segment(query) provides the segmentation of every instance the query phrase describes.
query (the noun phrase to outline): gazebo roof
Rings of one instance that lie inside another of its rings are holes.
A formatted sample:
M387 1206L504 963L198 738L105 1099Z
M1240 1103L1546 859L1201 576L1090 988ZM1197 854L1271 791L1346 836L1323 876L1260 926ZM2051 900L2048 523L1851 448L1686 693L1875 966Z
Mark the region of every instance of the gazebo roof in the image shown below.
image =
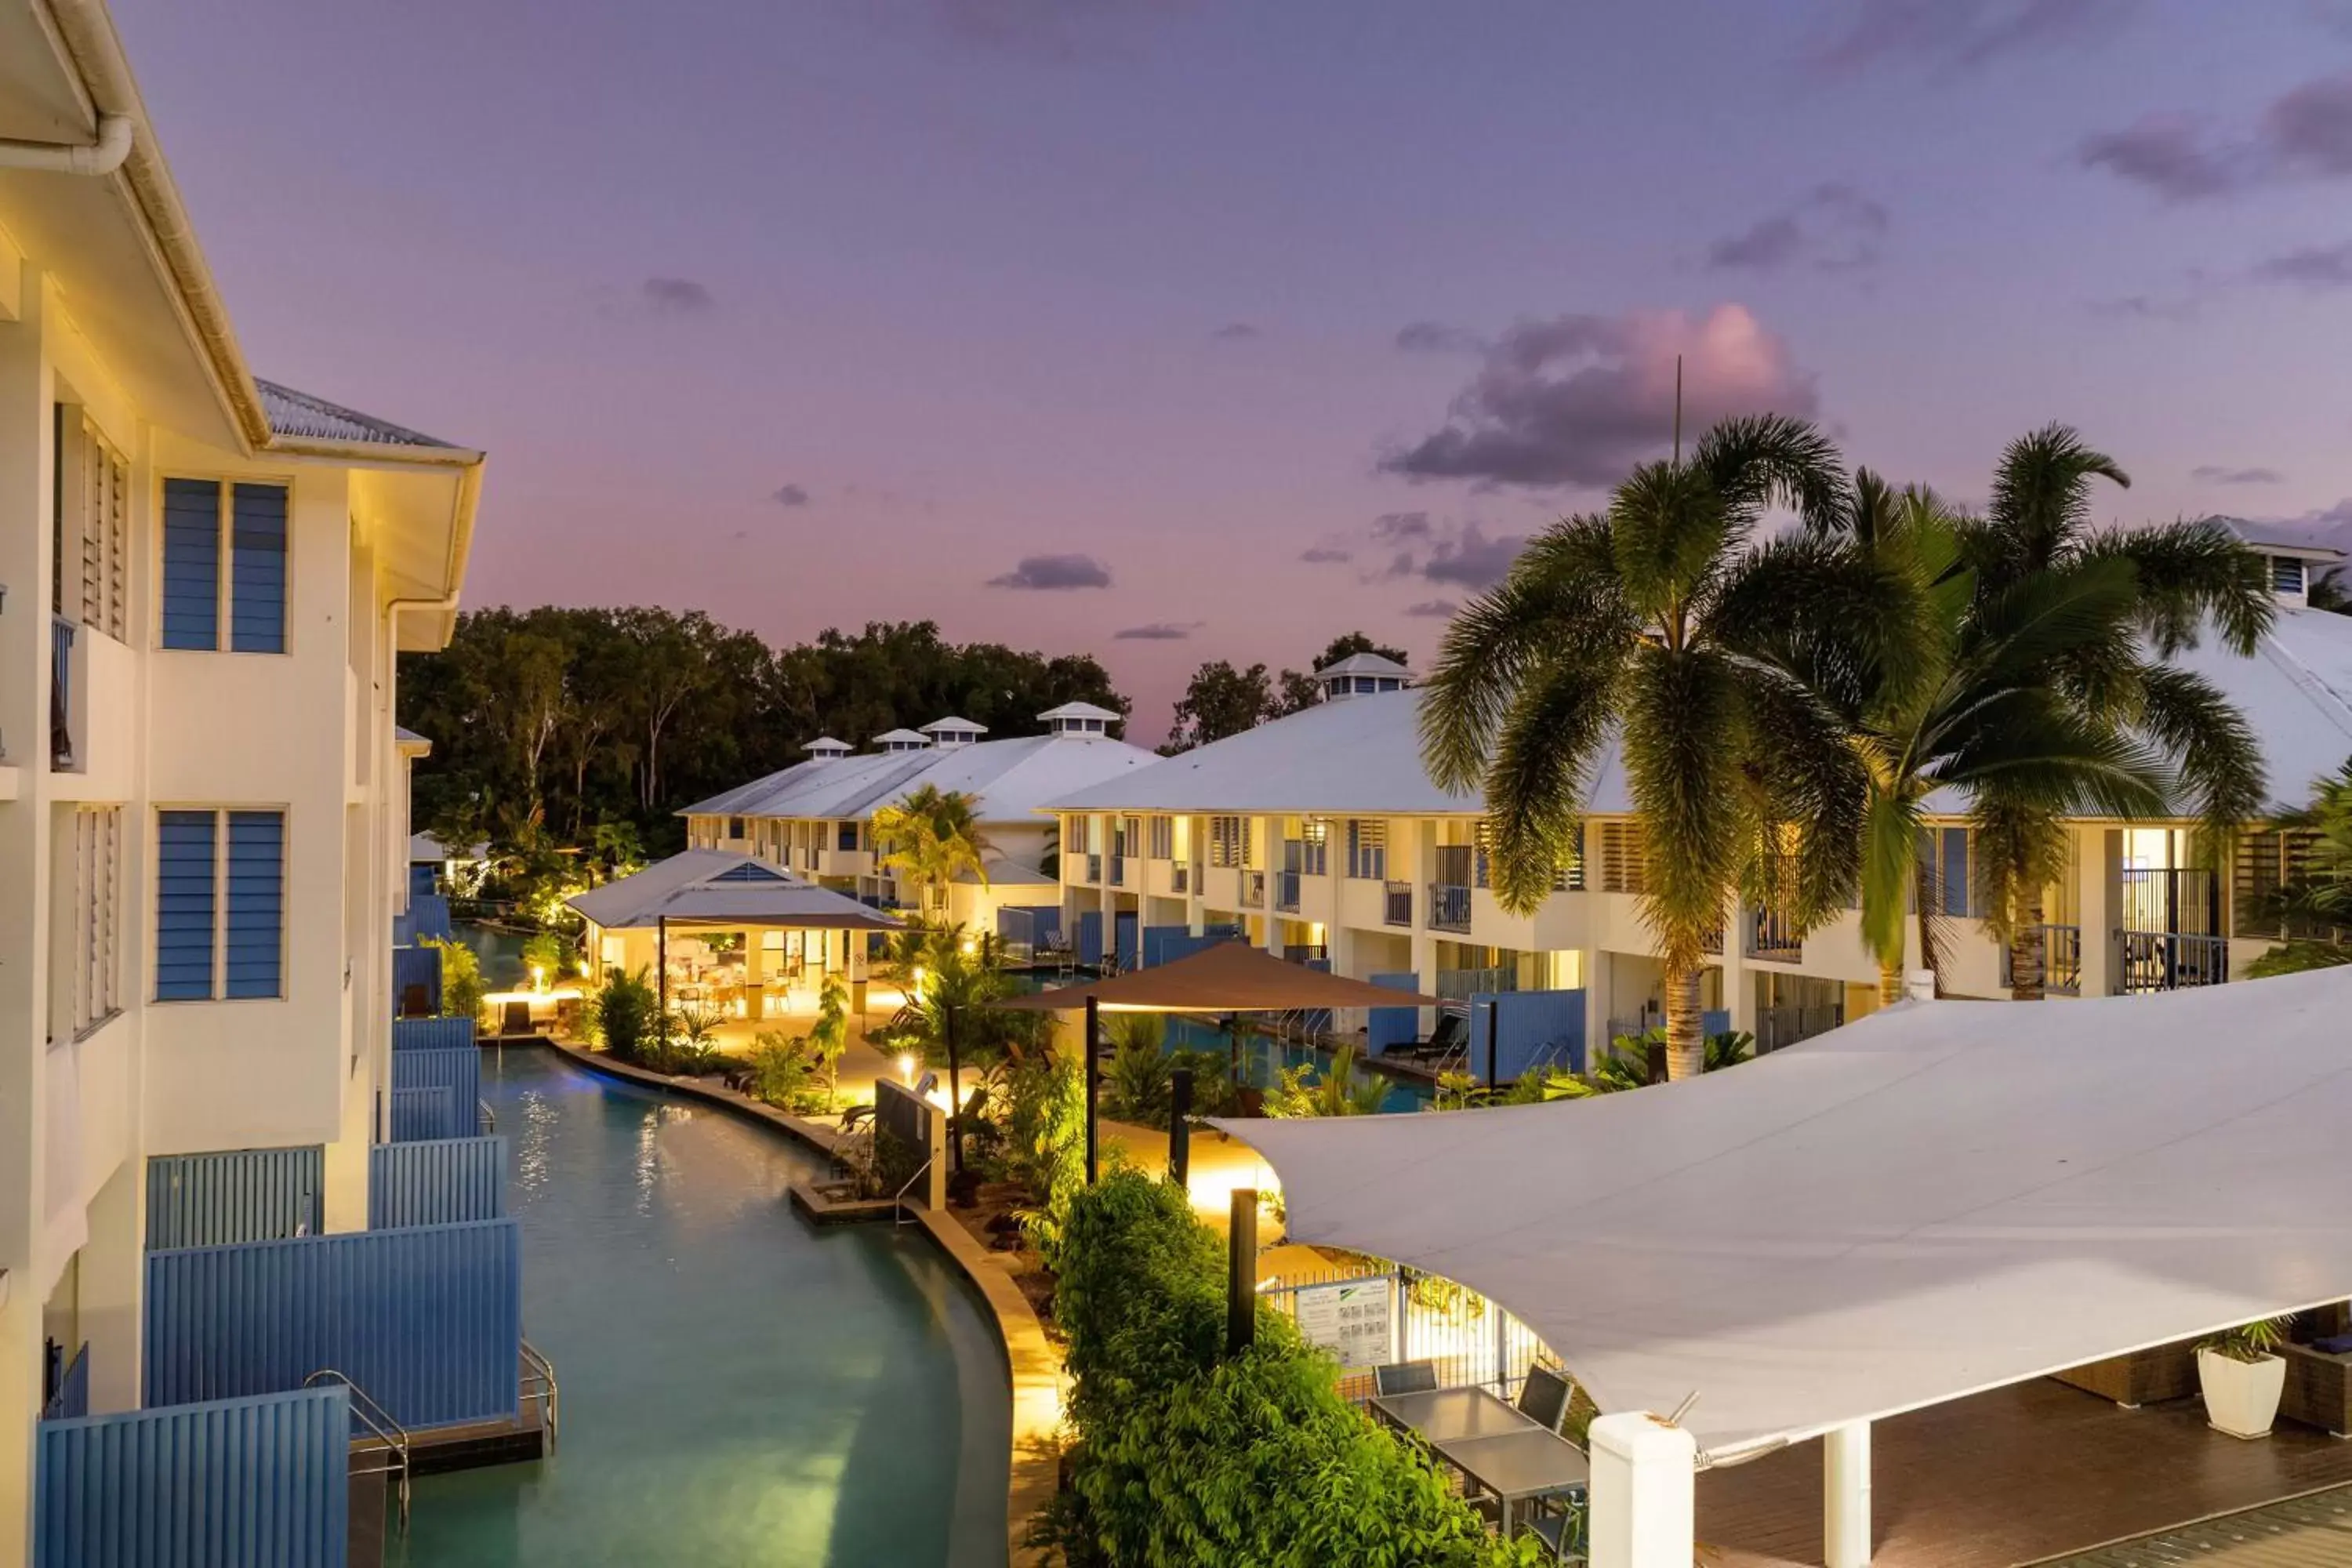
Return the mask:
M820 887L753 857L720 850L689 849L642 870L568 900L567 904L589 921L606 930L648 928L663 921L707 924L732 922L759 926L860 930L890 929L901 922L840 894Z
M1279 1173L1291 1240L1357 1248L1459 1281L1502 1303L1558 1353L1605 1412L1672 1410L1696 1391L1685 1425L1717 1458L2352 1296L2351 1065L2342 1022L2352 1010L2352 967L2155 995L2033 1004L1907 1003L1760 1059L1688 1080L1573 1101L1440 1114L1215 1123L1255 1148Z
M1167 963L1001 1001L996 1006L1030 1011L1055 1011L1082 1008L1090 994L1103 1012L1242 1013L1298 1009L1435 1006L1441 999L1331 974L1279 958L1238 939L1218 943Z

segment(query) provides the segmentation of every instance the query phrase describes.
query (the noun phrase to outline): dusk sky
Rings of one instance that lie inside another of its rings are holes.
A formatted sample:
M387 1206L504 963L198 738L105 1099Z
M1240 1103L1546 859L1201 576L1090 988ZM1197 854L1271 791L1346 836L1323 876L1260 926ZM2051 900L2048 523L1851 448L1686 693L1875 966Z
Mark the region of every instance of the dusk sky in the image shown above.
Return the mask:
M1146 741L1202 658L1297 664L1354 626L1427 654L1450 606L1492 580L1531 529L1599 502L1609 481L1667 440L1675 353L1686 355L1688 421L1762 406L1819 417L1855 461L1978 503L2002 441L2051 418L2074 422L2134 475L2105 516L2352 514L2352 6L2311 0L1642 0L1391 4L1385 0L798 0L794 3L115 0L117 19L256 373L490 452L468 602L664 603L789 640L874 619L936 618L949 636L1098 655L1134 699Z

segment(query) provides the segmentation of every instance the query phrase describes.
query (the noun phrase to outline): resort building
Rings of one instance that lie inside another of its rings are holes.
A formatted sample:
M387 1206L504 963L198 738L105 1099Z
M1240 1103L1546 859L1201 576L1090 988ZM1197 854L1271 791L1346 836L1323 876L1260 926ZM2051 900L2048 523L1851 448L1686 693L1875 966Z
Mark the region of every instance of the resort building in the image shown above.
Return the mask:
M1661 967L1640 907L1644 865L1641 830L1618 759L1607 757L1591 789L1580 857L1559 869L1556 892L1531 915L1507 913L1489 891L1480 801L1438 790L1423 770L1410 671L1362 654L1320 672L1326 700L1280 720L1059 798L1063 916L1129 963L1151 958L1148 931L1232 929L1262 945L1357 978L1412 975L1419 989L1456 1001L1538 991L1581 993L1578 1051L1661 1017ZM2072 868L2045 896L2049 993L2095 996L2221 984L2286 934L2263 914L2263 899L2295 864L2297 836L2251 829L2213 865L2200 857L2189 823L2082 820L2071 826ZM2352 619L2310 606L2307 585L2340 556L2333 549L2250 525L2236 526L2270 560L2279 605L2275 624L2254 658L2241 658L2208 641L2179 660L2216 682L2242 708L2263 742L2274 803L2290 805L2352 756ZM1875 1007L1878 973L1852 912L1801 937L1770 910L1732 905L1702 987L1716 1026L1752 1031L1767 1050L1818 1033ZM2007 950L1988 933L1971 871L1974 840L1959 802L1930 799L1932 823L1921 846L1936 880L1943 984L1952 995L2007 996Z
M1120 715L1097 706L1074 701L1039 714L1045 734L989 742L982 726L954 716L881 734L863 754L828 736L808 744L808 760L685 808L689 847L752 855L866 901L893 907L914 901L913 889L903 889L873 831L874 814L926 787L970 796L983 839L984 880L968 875L950 889L949 919L982 929L995 929L1000 908L1058 907L1062 900L1055 861L1101 856L1104 847L1056 838L1054 822L1041 811L1050 801L1148 769L1162 759L1107 733Z
M109 18L97 0L0 6L0 1568L28 1559L37 1417L160 1404L142 1392L156 1174L215 1154L301 1173L302 1235L368 1226L370 1147L387 1134L394 919L409 885L404 747L393 726L396 655L445 646L467 564L483 456L261 379L247 368ZM78 1495L93 1518L105 1508L102 1481Z

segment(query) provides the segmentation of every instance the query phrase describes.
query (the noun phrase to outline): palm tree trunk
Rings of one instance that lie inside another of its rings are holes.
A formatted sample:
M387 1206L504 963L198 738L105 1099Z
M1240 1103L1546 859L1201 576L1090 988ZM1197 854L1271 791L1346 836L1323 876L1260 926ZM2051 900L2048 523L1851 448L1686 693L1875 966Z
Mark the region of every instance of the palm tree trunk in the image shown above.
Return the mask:
M1878 999L1880 1006L1890 1006L1905 998L1906 992L1904 968L1900 963L1889 964L1882 963L1879 969Z
M1667 1077L1669 1081L1697 1078L1704 1071L1705 1042L1699 998L1700 970L1695 965L1685 968L1668 968L1663 979L1663 995L1665 1016Z
M2011 998L2021 1001L2043 999L2046 984L2044 914L2041 890L2037 888L2030 893L2020 892L2010 947Z

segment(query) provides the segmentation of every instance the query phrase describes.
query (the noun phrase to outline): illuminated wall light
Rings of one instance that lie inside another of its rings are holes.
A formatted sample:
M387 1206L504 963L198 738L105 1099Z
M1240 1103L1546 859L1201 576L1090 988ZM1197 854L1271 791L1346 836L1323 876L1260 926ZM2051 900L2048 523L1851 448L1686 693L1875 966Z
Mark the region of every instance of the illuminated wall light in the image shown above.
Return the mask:
M914 1080L917 1060L912 1053L903 1053L898 1057L898 1063L903 1080L910 1086Z

